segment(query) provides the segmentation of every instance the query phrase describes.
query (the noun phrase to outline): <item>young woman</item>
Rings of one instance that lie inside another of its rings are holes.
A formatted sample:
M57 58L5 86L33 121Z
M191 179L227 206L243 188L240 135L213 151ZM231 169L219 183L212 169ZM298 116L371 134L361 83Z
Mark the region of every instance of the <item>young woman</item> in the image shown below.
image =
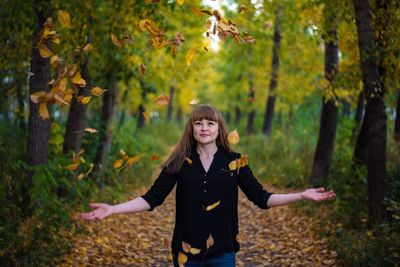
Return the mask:
M161 204L176 184L176 217L172 243L172 252L174 260L174 266L179 266L178 259L181 264L185 261L185 266L235 266L235 254L239 249L239 244L236 239L238 232L238 187L242 190L248 199L262 209L283 205L302 200L322 201L335 197L334 191L325 192L324 188L310 189L298 193L282 194L274 194L266 191L254 176L245 159L239 154L232 151L227 140L227 126L219 111L211 105L199 105L192 112L181 139L167 160L162 166L162 171L146 194L124 203L113 205L102 203L93 203L89 206L95 210L81 215L83 219L88 220L103 219L113 214L142 212L153 209Z

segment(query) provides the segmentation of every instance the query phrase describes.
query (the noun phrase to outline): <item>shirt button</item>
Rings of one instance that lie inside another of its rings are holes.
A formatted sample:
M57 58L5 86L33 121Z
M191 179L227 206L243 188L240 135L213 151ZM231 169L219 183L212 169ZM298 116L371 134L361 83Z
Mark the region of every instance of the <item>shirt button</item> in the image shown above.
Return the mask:
M206 181L204 181L204 184L206 184Z
M205 189L204 192L207 192Z

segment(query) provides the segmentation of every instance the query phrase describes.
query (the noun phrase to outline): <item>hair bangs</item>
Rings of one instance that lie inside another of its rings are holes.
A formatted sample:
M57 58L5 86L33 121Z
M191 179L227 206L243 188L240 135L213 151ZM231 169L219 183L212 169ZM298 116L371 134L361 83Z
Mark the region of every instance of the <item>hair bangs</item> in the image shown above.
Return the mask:
M210 105L199 105L192 111L190 120L191 120L192 125L195 121L199 121L204 119L217 122L218 123L220 123L218 113L218 111Z

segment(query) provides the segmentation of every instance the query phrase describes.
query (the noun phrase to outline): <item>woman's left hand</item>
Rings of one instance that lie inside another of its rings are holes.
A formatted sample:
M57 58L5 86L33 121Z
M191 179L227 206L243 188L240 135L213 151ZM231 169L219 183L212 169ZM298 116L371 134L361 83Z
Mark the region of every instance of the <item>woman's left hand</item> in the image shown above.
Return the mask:
M302 198L305 200L311 200L317 202L319 202L331 199L335 197L335 194L333 190L325 192L325 188L321 187L319 188L314 188L308 189L301 193Z

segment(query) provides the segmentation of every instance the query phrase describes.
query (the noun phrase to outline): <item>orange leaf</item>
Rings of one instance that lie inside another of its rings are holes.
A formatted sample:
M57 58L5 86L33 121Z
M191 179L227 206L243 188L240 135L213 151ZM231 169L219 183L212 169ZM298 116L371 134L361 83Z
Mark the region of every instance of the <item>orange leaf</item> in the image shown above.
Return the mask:
M160 157L158 155L154 154L150 156L152 157L150 158L152 161L160 159Z
M61 96L56 93L54 95L55 100L56 100L61 103L67 105L68 105L70 104L61 97Z
M44 92L37 92L32 94L31 94L30 98L33 103L37 104L43 102L44 102L45 97L43 97L47 94Z
M71 80L71 82L80 86L80 87L84 87L86 86L86 82L81 76L80 72L78 71L76 71L73 76Z
M235 130L229 133L227 138L229 143L232 144L237 144L240 140L239 134L238 133L236 129Z
M191 248L191 245L183 241L182 242L182 248L184 252L189 253Z
M129 159L129 157L126 152L122 149L120 149L120 154L123 160L125 160Z
M232 170L238 170L243 167L247 165L248 165L248 156L246 155L238 159L234 160L229 163L229 169Z
M47 107L46 103L40 103L39 106L39 113L40 117L44 120L49 119L50 117Z
M190 158L186 157L185 160L190 164L194 163L193 162Z
M145 76L144 75L146 71L146 65L145 67L144 63L141 63L140 67L139 68L139 73L141 76Z
M67 166L68 169L72 171L76 170L79 166L81 164L79 163L73 163L75 164L71 164Z
M178 257L178 263L183 264L187 262L187 255L181 252L179 252Z
M169 97L167 95L163 94L159 96L158 96L155 101L155 103L156 103L160 105L168 105L169 101Z
M124 43L115 36L117 35L111 34L111 37L113 44L119 47L121 47L123 44Z
M140 160L140 156L138 154L137 156L131 157L127 160L127 163L129 167L133 165L135 163Z
M123 160L121 159L119 159L115 161L113 166L115 170L116 169L117 169L121 167L123 163Z

